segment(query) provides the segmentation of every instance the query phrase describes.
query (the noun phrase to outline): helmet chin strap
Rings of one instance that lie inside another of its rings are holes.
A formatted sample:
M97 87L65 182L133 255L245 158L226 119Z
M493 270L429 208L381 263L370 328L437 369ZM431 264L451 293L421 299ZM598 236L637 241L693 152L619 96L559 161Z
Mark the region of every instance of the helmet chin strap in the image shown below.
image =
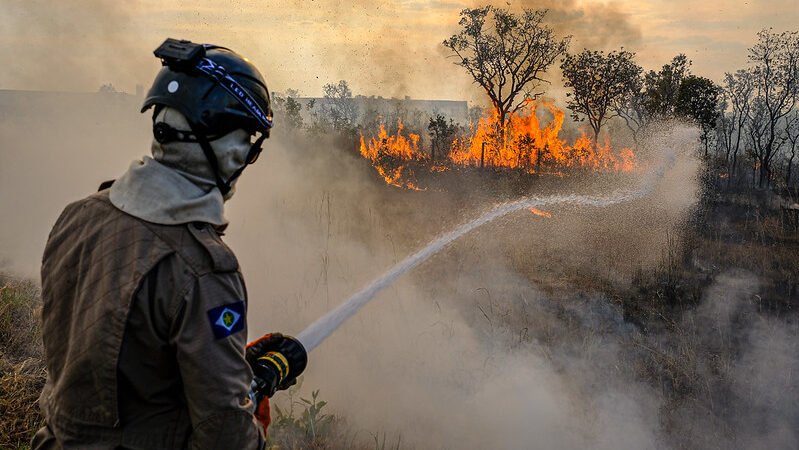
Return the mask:
M231 191L233 182L242 174L245 168L256 160L261 150L262 141L267 137L262 134L250 147L245 163L238 169L226 181L222 176L219 166L218 160L209 141L205 135L198 132L196 128L193 124L189 123L190 128L201 148L214 175L216 185L224 198Z

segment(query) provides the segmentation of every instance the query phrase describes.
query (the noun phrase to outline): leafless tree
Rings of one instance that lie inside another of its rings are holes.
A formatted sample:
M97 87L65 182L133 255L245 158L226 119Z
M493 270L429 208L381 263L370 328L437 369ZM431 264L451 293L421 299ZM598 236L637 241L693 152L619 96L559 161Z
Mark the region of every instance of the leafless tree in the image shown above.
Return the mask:
M785 123L785 135L788 146L786 153L786 160L787 158L785 181L786 187L790 188L792 179L792 172L794 161L799 151L799 110L794 109L786 118Z
M756 122L749 128L752 136L753 153L757 158L759 169L758 185L762 188L770 184L772 172L771 164L784 138L783 130L777 125L794 109L799 91L799 32L785 32L777 34L770 29L765 29L758 33L758 41L749 51L749 60L753 65L752 73L754 82L756 114L751 115Z
M762 156L760 152L762 148L762 142L766 133L767 127L766 123L767 121L766 113L761 96L753 98L751 107L747 116L746 125L747 140L746 145L746 152L752 161L752 169L753 187L756 183L757 177L757 172Z
M546 81L542 77L548 68L567 50L571 38L558 39L551 28L542 23L547 11L524 9L520 16L505 9L490 6L462 9L460 24L463 30L444 41L443 45L452 51L457 59L456 64L465 68L479 86L485 90L499 115L499 126L503 132L508 115L521 109L527 99L535 99L544 92L536 92Z
M625 122L627 128L631 131L633 139L636 145L640 144L640 136L643 130L648 126L651 119L650 115L646 113L645 104L645 95L641 87L643 83L643 79L639 76L633 81L639 86L637 90L630 95L626 100L626 102L620 105L616 112Z
M725 161L728 166L728 185L737 171L738 157L744 135L746 122L750 112L754 88L752 72L747 70L739 70L734 74L726 73L723 88L723 95L728 107L723 109L725 113L720 120L720 142L725 151Z

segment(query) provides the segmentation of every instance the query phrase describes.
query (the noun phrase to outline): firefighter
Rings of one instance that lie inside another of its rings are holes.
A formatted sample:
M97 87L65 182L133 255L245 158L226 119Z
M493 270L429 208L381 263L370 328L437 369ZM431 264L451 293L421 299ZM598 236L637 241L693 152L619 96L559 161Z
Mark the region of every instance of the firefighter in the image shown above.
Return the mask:
M177 449L262 449L269 420L269 396L292 385L308 361L301 343L288 336L269 333L246 347L248 301L237 259L219 237L226 226L223 203L233 195L237 178L258 156L273 124L269 94L263 77L251 63L227 48L169 39L154 52L164 63L144 101L142 112L153 109L152 156L135 162L117 181L103 184L99 192L67 206L50 232L42 262L42 327L48 378L39 400L46 424L33 436L32 449L84 448Z

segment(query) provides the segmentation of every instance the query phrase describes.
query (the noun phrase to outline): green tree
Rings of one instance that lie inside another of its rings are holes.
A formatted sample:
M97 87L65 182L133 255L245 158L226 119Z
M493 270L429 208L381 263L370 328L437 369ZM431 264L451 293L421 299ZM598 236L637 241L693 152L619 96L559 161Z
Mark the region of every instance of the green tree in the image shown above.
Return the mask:
M437 114L435 118L431 117L429 120L428 131L431 137L431 159L434 163L436 159L436 153L442 154L441 153L448 150L457 131L457 127L451 118L448 122L443 114Z
M321 112L320 120L331 125L333 130L341 132L352 130L358 117L358 110L354 100L352 92L349 87L347 81L341 80L337 83L332 83L323 85L324 101L320 102Z
M607 53L585 49L576 55L566 54L561 66L566 88L570 89L567 103L575 120L587 120L594 133L594 143L598 142L598 137L602 127L608 120L619 115L618 111L640 90L640 75L643 69L634 62L635 54L624 50L614 51Z
M302 105L299 101L300 93L294 89L287 89L284 96L275 96L274 102L277 110L278 108L283 117L284 123L291 129L299 130L303 128Z
M533 99L544 92L535 92L546 81L542 78L547 69L567 50L571 38L558 39L551 28L542 23L547 11L524 9L520 16L502 8L487 6L479 8L461 10L461 31L443 42L444 46L451 50L457 59L455 63L465 69L479 86L486 92L499 115L499 128L504 132L507 118L510 113L517 111L524 105L526 99Z
M672 59L671 63L663 66L659 72L651 71L646 74L644 81L645 99L644 106L650 116L656 118L669 118L674 116L676 112L680 86L685 78L690 75L690 69L691 61L683 54L679 54Z
M683 78L679 88L675 109L675 115L688 119L698 125L701 131L700 137L705 149L705 156L707 156L710 138L720 115L719 106L719 101L721 93L721 88L709 79L692 75Z
M670 63L665 65L658 71L651 70L644 75L630 81L638 86L637 90L631 93L616 111L631 131L635 142L639 143L640 136L654 120L675 117L680 86L684 78L691 74L689 68L691 63L684 54L678 54Z

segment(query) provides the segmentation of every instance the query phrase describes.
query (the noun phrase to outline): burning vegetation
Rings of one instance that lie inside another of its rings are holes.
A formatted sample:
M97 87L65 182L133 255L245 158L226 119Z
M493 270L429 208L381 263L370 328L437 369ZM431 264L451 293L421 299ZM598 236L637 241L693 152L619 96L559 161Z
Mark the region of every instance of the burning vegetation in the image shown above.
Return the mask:
M405 133L402 121L398 121L396 133L389 135L384 124L380 124L377 134L368 138L361 134L360 143L360 155L369 160L387 184L403 188L420 189L415 178L415 171L443 172L453 167L466 167L508 169L518 170L528 174L562 174L576 170L598 172L630 172L637 166L634 151L628 147L614 152L608 137L601 144L594 142L584 131L571 145L560 136L563 126L565 113L552 102L528 100L518 112L508 114L502 123L499 111L494 110L470 127L473 131L453 139L443 161L436 161L420 148L420 134Z
M384 124L380 124L380 128L376 137L371 137L367 143L362 134L360 138L360 154L371 162L380 175L390 185L411 189L419 189L413 181L413 173L406 163L414 161L424 161L428 159L427 155L420 151L419 146L420 135L409 132L407 138L403 133L404 126L399 120L397 134L389 135Z

